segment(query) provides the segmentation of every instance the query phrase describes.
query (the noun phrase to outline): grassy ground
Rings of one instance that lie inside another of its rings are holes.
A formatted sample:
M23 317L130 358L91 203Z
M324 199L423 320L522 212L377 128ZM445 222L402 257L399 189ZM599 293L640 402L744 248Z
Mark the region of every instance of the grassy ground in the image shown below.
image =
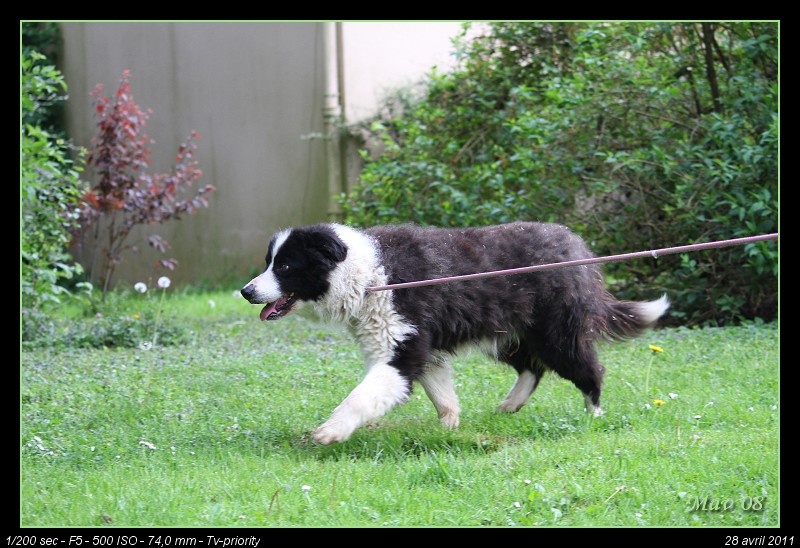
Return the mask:
M33 344L21 353L20 525L24 527L118 526L237 527L535 526L660 527L776 526L780 523L779 376L779 326L656 330L633 342L601 346L601 356L608 370L603 400L606 416L593 419L584 414L582 395L569 383L552 374L544 379L528 406L512 416L493 412L514 381L513 372L476 353L455 362L463 414L459 431L441 429L432 406L418 386L409 402L359 431L347 442L327 447L313 446L308 436L359 381L363 372L359 351L345 332L295 314L276 322L259 323L258 309L226 292L200 294L168 293L158 326L181 326L187 335L179 345L108 349ZM131 294L118 302L117 309L142 316L156 314L158 300Z

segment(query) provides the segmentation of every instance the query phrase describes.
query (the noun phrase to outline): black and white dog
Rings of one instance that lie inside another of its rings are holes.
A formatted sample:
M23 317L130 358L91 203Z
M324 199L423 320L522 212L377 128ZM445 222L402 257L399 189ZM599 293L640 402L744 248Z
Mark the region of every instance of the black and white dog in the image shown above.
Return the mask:
M333 223L284 230L274 235L268 245L265 271L247 284L240 292L252 304L265 304L260 314L261 320L278 320L304 302L310 302L323 319L345 323L353 333L365 357L366 374L362 382L339 405L328 420L313 432L314 441L323 445L347 440L356 429L409 398L414 380L423 386L445 427L458 427L460 410L448 357L466 345L478 345L493 357L512 366L519 376L498 411L517 412L528 400L547 369L574 383L583 394L587 411L599 416L601 388L605 369L600 363L593 343L602 338L619 340L635 336L654 324L670 305L666 297L647 302L617 301L606 289L600 268L589 265L412 288L370 292L367 287L582 259L593 256L582 240L563 225L521 222L481 228L426 228L408 225L382 226L361 230Z

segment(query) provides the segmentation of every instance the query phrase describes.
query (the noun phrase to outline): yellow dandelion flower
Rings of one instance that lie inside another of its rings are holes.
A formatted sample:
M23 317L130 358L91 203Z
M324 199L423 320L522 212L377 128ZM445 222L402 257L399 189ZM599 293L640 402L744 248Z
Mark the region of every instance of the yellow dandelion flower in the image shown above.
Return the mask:
M649 345L649 347L654 353L658 353L663 352L663 348L653 345Z
M656 399L652 402L657 406L661 406L664 405L665 401L660 399Z
M141 316L137 313L136 312L133 316L134 319L139 319L140 317Z

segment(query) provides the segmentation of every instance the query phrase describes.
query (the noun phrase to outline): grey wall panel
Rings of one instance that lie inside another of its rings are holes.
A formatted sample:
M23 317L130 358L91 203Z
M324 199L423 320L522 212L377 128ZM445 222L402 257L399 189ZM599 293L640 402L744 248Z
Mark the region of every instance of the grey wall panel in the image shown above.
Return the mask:
M204 175L195 185L213 184L217 188L209 208L179 221L142 229L133 236L140 238L153 230L168 240L173 247L164 256L141 245L139 254L127 254L116 275L117 281L133 282L163 275L165 271L153 268L156 260L167 255L177 258L181 266L168 275L176 282L229 280L232 285L245 280L263 260L267 237L277 228L326 220L329 202L326 145L323 140L302 138L307 134L324 132L325 55L322 23L187 23L62 23L64 45L62 69L68 82L67 125L73 141L87 147L95 131L90 94L96 83L105 84L107 94L115 91L123 70L130 69L132 93L140 107L153 109L147 129L153 140L153 172L164 172L172 168L177 147L194 130L201 134L197 154Z

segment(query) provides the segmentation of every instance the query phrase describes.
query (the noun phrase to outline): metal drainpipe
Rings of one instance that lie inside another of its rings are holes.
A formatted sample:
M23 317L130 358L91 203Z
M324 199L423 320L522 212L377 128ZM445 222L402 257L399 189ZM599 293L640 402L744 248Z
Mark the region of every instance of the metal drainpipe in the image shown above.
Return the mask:
M325 38L326 74L324 114L328 146L327 154L328 160L328 182L329 200L328 215L330 219L336 221L341 220L341 209L335 197L347 191L347 177L346 144L345 140L342 136L341 127L345 122L343 37L341 21L332 23L324 23Z

